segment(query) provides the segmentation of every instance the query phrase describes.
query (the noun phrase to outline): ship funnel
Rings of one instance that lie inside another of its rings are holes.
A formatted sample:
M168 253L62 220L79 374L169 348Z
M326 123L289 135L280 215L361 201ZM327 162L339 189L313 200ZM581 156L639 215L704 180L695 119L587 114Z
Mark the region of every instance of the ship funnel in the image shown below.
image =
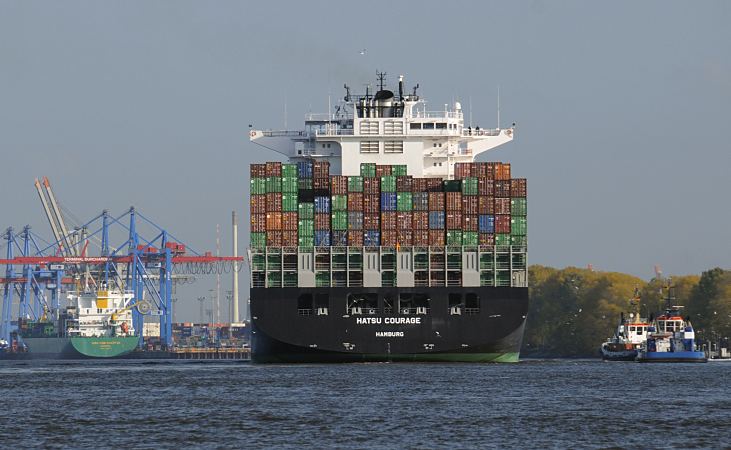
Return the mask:
M403 89L404 86L403 81L403 75L400 75L399 78L399 100L402 101L404 100Z

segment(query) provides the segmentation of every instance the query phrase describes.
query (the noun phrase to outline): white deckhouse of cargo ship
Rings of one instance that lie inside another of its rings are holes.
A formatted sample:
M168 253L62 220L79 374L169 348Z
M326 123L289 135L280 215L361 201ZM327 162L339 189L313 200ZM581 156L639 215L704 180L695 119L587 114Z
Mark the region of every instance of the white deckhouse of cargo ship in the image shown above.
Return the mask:
M347 84L345 97L332 113L305 115L305 130L250 130L250 141L282 154L294 161L309 158L329 161L332 173L339 173L343 175L359 175L360 163L397 164L407 164L409 174L418 177L439 177L447 179L453 178L455 163L472 162L479 154L511 141L514 136L515 127L487 129L465 125L461 102L456 102L450 107L446 103L442 110L428 111L426 101L417 95L418 83L411 93L405 93L403 76L399 77L398 96L384 86L385 73L379 73L380 90L372 95L367 88L365 95L352 95Z

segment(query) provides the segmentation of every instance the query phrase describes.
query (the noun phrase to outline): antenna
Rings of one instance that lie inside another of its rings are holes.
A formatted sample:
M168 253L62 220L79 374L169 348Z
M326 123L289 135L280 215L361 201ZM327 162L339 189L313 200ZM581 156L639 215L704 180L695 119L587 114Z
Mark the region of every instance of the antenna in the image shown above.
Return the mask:
M384 90L384 88L386 72L380 72L376 71L380 87L379 90Z
M500 87L498 84L497 89L497 128L500 129Z
M470 95L469 100L469 126L471 129L472 125L472 100Z

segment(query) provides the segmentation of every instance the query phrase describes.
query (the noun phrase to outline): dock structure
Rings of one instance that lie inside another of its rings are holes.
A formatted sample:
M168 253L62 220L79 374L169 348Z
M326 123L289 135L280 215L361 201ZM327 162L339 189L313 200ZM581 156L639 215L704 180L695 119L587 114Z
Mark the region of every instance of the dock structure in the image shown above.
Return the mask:
M175 348L170 353L173 359L196 360L250 360L250 348Z

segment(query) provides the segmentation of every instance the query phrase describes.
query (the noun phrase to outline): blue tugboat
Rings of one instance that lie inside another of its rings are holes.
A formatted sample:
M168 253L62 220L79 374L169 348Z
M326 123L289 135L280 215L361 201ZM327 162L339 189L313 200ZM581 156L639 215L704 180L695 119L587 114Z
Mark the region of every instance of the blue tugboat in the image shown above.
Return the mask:
M657 317L649 326L647 340L638 353L637 362L708 362L705 352L698 350L695 343L695 334L690 320L681 316L682 306L672 306L671 288L669 288L665 312Z

